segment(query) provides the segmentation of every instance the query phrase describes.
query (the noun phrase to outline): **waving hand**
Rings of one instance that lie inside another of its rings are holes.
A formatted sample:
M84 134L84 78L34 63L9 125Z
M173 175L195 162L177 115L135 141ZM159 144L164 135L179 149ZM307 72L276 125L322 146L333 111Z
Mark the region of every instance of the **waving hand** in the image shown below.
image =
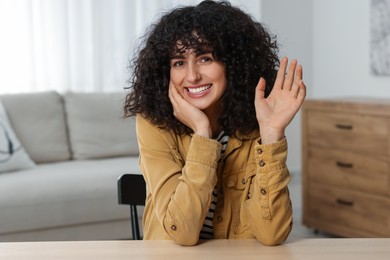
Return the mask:
M302 104L306 95L306 87L302 80L303 73L302 66L297 64L297 60L292 60L287 72L286 71L288 60L286 57L281 60L280 67L278 71L274 86L270 94L266 99L264 96L266 83L264 79L260 78L259 82L256 88L255 102L256 116L259 124L262 143L271 143L281 140L284 136L285 129L295 116Z

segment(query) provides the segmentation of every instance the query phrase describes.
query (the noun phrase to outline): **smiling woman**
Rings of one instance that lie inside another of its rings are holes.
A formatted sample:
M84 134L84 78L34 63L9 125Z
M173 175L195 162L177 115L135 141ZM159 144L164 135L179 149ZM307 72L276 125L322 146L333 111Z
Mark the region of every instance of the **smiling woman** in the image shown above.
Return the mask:
M197 5L175 8L161 17L147 32L138 55L133 61L134 72L125 104L125 112L127 116L137 115L137 129L140 154L140 167L147 185L147 195L143 222L145 239L171 239L181 245L195 245L199 239L222 238L236 239L253 238L266 245L278 245L286 239L292 228L292 209L287 185L290 177L286 164L287 150L285 130L301 106L307 90L302 80L302 68L294 59L288 67L288 60L284 57L279 63L277 42L262 25L240 9L227 3L207 0Z

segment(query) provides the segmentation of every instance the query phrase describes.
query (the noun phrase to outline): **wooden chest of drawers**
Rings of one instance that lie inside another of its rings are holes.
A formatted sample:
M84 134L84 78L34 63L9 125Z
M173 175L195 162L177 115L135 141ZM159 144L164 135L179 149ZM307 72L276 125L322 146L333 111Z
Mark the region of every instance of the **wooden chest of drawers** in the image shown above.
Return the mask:
M390 237L390 100L368 100L305 100L302 113L302 153L303 163L302 167L303 201L303 225L343 237Z

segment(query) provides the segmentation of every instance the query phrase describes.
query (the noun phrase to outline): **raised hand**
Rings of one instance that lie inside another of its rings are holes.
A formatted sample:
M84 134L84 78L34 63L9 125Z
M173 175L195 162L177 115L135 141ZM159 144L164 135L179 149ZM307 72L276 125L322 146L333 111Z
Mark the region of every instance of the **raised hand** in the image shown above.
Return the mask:
M210 138L212 137L212 133L209 120L205 113L196 107L185 100L180 94L174 86L172 81L169 86L169 97L173 107L173 113L176 118L184 124L191 128L195 134Z
M259 124L261 139L263 144L276 142L282 139L285 134L285 129L292 120L304 101L306 94L306 87L302 80L303 73L302 66L297 64L297 60L292 60L287 73L286 71L288 60L285 56L281 61L273 89L267 98L264 97L266 83L264 79L260 78L259 82L256 88L255 102L256 116Z

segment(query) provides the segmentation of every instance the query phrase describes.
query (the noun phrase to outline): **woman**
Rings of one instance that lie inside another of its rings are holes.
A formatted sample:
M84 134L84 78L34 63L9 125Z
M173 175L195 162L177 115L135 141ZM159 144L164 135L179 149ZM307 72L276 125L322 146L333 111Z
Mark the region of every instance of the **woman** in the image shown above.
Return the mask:
M126 97L125 110L128 116L137 115L137 129L140 152L140 167L147 184L147 195L143 221L144 239L171 239L181 245L195 245L199 239L216 238L242 239L255 238L265 245L278 245L286 239L292 228L292 209L287 185L291 177L286 166L287 148L285 129L299 109L305 97L305 88L302 78L302 68L294 59L287 70L288 59L284 57L279 64L277 43L260 23L254 21L249 15L225 2L205 1L196 6L189 6L175 9L166 14L150 28L142 48L134 62L134 72L131 91Z

